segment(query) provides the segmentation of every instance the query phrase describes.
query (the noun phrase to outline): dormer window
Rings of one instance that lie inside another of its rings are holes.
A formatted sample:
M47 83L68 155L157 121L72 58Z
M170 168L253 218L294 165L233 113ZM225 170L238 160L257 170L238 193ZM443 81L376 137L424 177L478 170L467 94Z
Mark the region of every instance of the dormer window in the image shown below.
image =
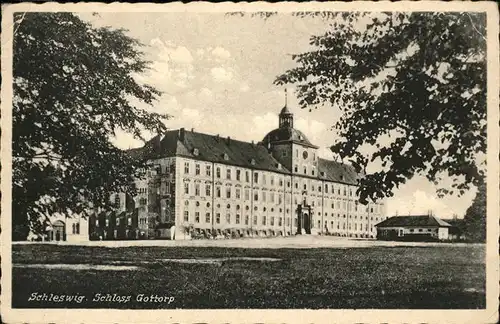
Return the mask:
M251 159L251 165L255 165L256 163L255 159Z
M344 175L341 175L340 178L343 182L344 179Z
M196 148L194 148L193 151L193 155L198 156L199 154L199 150Z
M325 176L325 172L321 171L323 172L320 172L320 174L323 178Z
M223 158L224 156L224 160L227 160L225 161L229 160L229 157L227 153L224 153Z

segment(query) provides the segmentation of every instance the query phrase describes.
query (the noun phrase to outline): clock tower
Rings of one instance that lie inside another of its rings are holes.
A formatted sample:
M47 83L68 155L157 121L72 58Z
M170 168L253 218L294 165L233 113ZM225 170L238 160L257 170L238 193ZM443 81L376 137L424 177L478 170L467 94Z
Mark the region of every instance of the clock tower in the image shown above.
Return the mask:
M293 114L287 106L286 93L285 91L285 105L281 110L279 116L279 127L270 132L266 135L261 143L266 146L273 156L278 161L294 174L317 177L318 173L317 168L317 151L318 147L312 144L301 131L294 128L294 118Z

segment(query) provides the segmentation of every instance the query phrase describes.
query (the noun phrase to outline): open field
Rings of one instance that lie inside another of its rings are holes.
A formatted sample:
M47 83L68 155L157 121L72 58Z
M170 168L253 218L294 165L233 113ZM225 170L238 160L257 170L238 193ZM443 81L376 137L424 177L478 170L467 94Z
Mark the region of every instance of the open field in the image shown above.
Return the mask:
M152 246L165 247L201 247L244 248L267 248L271 249L278 248L334 248L383 247L406 246L420 246L424 247L449 245L458 246L470 246L470 244L464 243L421 242L385 241L380 241L373 239L360 239L330 236L302 235L296 235L298 236L259 238L223 239L217 240L121 240L97 241L71 242L45 242L45 244L64 245L74 245L96 247L148 247ZM13 245L41 244L37 242L14 242Z
M413 246L376 246L360 248L281 248L265 249L184 246L150 247L105 247L28 244L13 246L13 307L30 308L44 307L55 308L204 308L387 308L435 309L440 308L485 308L485 245L454 245L450 244ZM35 293L84 295L82 302L27 301ZM131 297L127 302L93 301L96 293ZM137 302L138 294L175 297L168 302Z

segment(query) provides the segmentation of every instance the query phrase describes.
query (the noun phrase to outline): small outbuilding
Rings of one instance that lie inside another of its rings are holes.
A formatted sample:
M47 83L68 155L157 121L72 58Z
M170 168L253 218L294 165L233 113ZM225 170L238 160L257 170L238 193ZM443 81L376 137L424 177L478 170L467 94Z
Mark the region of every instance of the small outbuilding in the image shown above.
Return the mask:
M433 215L413 215L411 216L393 216L375 225L377 232L377 239L382 240L420 241L437 241L450 239L450 229L453 226L448 223Z

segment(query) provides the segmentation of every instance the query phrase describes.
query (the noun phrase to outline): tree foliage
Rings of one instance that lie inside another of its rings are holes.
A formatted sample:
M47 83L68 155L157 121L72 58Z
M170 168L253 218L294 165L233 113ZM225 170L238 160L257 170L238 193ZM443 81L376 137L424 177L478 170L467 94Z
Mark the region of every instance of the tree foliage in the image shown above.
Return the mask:
M437 185L445 175L453 180L452 188L440 188L439 194L463 193L471 184L479 185L484 177L484 169L476 158L486 151L486 45L485 14L468 12L354 13L339 12L327 15L331 22L328 32L310 38L311 51L292 56L297 66L277 77L275 84L296 84L301 107L337 106L342 113L336 126L341 139L331 147L332 151L366 174L359 187L361 202L392 196L393 189L417 174L422 174ZM380 170L367 172L367 166L378 163Z
M486 199L486 183L482 183L479 187L475 198L471 206L467 210L464 218L465 226L465 231L467 239L478 242L486 242L486 216L487 212Z
M37 232L43 230L47 222L47 216L56 212L87 215L90 207L110 208L109 194L114 191L136 192L131 178L143 162L134 160L112 144L111 140L117 130L121 129L141 139L141 130L146 129L160 133L165 130L164 120L168 117L131 104L131 98L151 106L161 93L152 87L136 82L133 76L143 72L148 68L148 62L144 60L140 43L126 35L125 31L108 28L96 28L70 13L16 13L13 44L13 139L12 143L13 161L13 239L25 239L29 227Z

